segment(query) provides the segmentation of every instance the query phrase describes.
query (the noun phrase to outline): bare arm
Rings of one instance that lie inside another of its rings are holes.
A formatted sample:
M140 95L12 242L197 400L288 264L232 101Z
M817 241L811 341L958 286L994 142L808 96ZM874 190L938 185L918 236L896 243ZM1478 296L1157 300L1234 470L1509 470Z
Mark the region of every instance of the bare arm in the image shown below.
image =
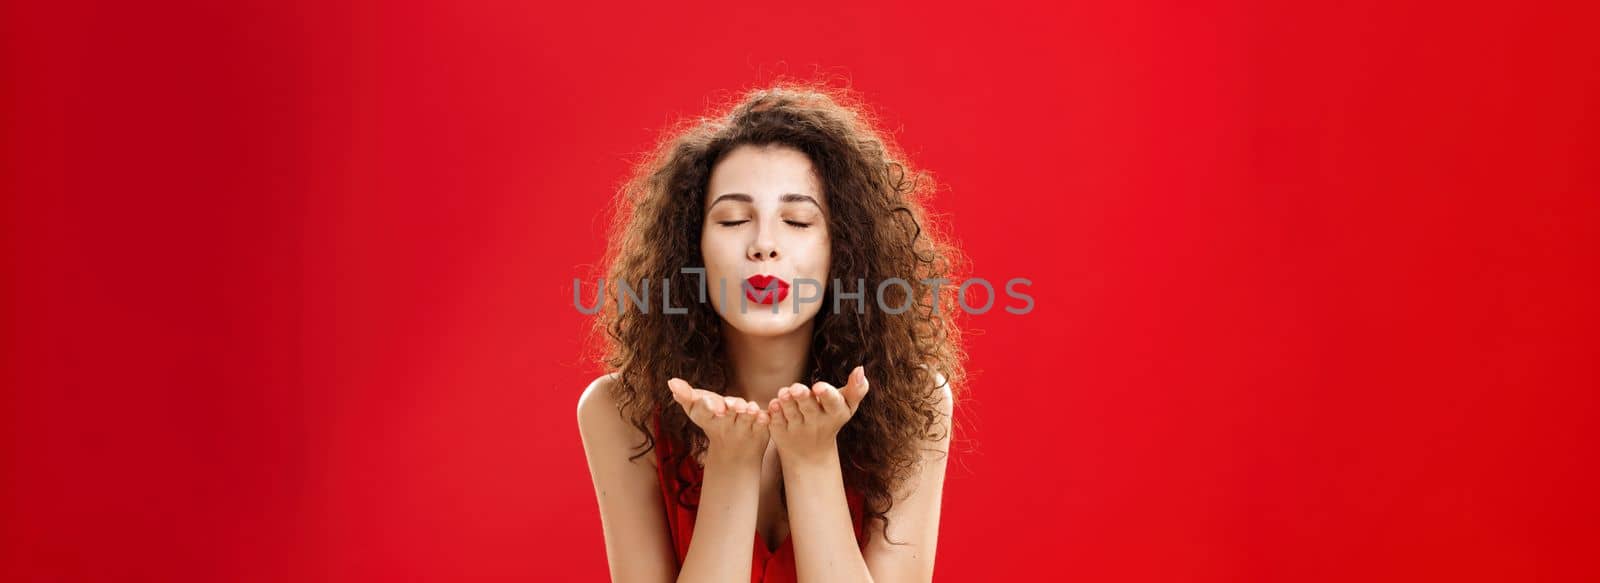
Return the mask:
M669 535L664 505L651 455L629 461L631 447L643 437L622 418L610 390L611 379L608 375L593 382L579 399L577 413L580 433L595 489L603 529L611 581L618 583L657 583L675 581L677 568Z
M865 530L870 540L863 552L867 564L875 580L881 582L932 582L941 510L942 493L945 480L952 426L953 395L941 375L938 382L942 386L940 408L944 422L939 440L930 440L923 444L923 459L917 473L904 484L911 491L897 493L894 504L887 514L891 537L906 545L891 545L884 539L881 521L870 520Z
M693 534L680 578L684 581L719 581L732 583L749 581L752 571L754 535L759 502L760 460L750 460L719 453L708 449L700 502Z
M782 418L775 417L774 432L792 442L786 452L780 443L786 488L792 492L807 492L806 496L789 498L797 571L801 582L874 582L931 581L953 408L953 395L940 377L939 382L944 426L938 439L922 443L923 457L918 473L905 482L909 492L896 492L896 502L887 514L895 540L905 544L891 545L884 541L881 522L870 520L864 531L871 541L865 549L857 547L844 490L840 462L832 432L824 431L805 439L798 439L815 420L824 420L824 429L850 416L867 388L864 378L854 377L842 391L820 382L809 391L799 386L798 399L789 398L795 391L783 391L769 408L782 411ZM796 431L795 419L799 418L801 430ZM796 442L812 441L810 448ZM817 435L826 439L813 441Z
M766 445L765 414L750 406L754 412L744 413L745 403L694 388L682 402L693 420L707 427L712 440L708 451L695 529L681 573L677 567L668 532L665 505L651 455L630 461L632 443L638 443L639 433L622 418L610 390L611 377L599 378L585 390L578 403L578 421L600 509L612 582L658 582L681 581L742 583L750 579L762 454Z
M787 499L798 579L802 583L837 582L867 583L874 581L856 541L844 488L839 457L836 448L816 457L804 457L796 459L783 459L785 489L790 493L803 492L804 496L792 495Z
M737 399L698 389L674 378L669 388L690 419L705 431L709 441L695 527L679 580L698 582L743 583L751 579L756 516L758 511L761 462L769 439L766 413L759 406Z

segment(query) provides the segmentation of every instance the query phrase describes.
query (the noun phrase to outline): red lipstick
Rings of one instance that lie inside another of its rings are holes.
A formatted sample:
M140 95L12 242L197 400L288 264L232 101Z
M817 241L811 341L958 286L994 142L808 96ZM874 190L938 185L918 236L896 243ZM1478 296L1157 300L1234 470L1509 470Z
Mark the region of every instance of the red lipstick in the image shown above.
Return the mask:
M788 296L790 285L787 281L772 275L754 275L745 280L744 289L747 299L756 304L768 304L781 302Z

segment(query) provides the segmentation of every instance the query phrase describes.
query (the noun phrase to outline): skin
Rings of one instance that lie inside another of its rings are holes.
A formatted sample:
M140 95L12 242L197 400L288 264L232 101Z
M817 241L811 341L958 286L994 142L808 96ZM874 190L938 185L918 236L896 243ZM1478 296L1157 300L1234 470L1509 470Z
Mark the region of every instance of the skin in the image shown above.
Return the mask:
M784 146L742 146L729 153L714 169L709 183L702 246L713 307L720 313L734 376L726 394L697 388L675 378L664 388L708 437L700 506L691 543L681 571L675 565L652 455L628 462L629 448L638 441L637 432L620 417L608 391L611 376L595 380L579 399L578 418L600 508L613 581L669 581L748 582L752 564L752 532L758 532L773 549L792 536L800 582L931 581L945 468L944 456L930 453L889 512L894 538L909 544L892 546L882 540L881 523L869 521L870 545L859 549L850 517L837 445L837 433L852 418L869 389L868 372L857 366L841 388L824 381L802 379L814 318L822 303L794 304L802 292L798 283L776 312L757 303L740 310L740 283L751 274L772 274L794 283L802 277L827 282L829 259L826 199L807 156ZM924 450L948 451L948 430L944 439L923 444ZM787 509L780 506L776 489L781 482L790 493ZM947 424L952 412L948 387L941 406ZM718 280L728 282L727 298L718 298Z

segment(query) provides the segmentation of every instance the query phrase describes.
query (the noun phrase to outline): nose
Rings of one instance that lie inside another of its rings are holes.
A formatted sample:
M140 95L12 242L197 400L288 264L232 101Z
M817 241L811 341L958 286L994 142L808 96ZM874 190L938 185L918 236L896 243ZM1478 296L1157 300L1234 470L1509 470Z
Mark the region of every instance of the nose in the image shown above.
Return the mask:
M758 242L751 246L747 254L750 259L755 261L770 260L775 260L778 256L778 250L769 242Z
M756 238L747 249L747 257L753 261L774 260L778 258L778 250L775 242L766 228L762 227L759 231Z

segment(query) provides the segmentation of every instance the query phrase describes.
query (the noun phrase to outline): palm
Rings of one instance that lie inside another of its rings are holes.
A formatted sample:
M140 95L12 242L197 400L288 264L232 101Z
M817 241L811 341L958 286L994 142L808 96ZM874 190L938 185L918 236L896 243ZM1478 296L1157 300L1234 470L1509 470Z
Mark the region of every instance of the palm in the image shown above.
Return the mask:
M759 454L765 451L768 438L769 415L761 406L738 397L726 396L714 392L696 388L681 379L674 378L667 381L674 400L682 407L686 414L707 436L713 449L722 449L735 454Z

